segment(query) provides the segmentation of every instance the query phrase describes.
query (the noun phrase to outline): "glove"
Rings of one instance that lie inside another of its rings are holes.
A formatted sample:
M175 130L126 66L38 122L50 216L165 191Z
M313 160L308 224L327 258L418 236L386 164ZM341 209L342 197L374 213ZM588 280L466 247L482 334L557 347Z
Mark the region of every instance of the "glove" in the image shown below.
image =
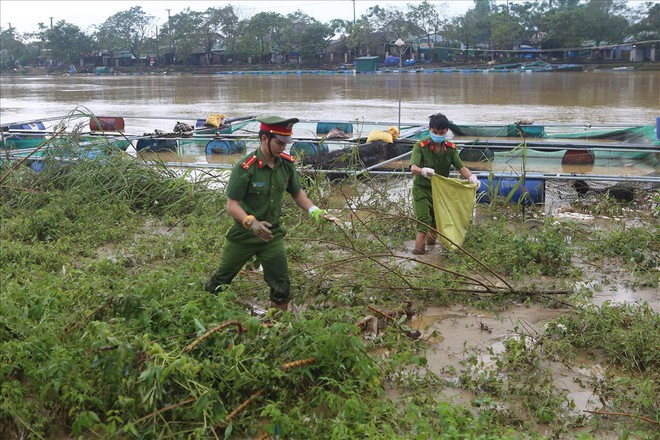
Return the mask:
M425 167L421 169L421 175L426 178L430 179L431 177L435 175L435 173L434 169L427 167Z
M472 184L475 184L477 189L479 189L481 185L481 183L475 175L471 175L468 179Z
M261 221L254 219L250 226L251 231L259 238L264 241L268 242L273 240L273 236L271 231L269 228L271 224L265 221Z
M326 216L328 215L326 210L321 209L315 206L312 206L309 210L309 215L314 219L317 224L321 223L323 221L327 221Z

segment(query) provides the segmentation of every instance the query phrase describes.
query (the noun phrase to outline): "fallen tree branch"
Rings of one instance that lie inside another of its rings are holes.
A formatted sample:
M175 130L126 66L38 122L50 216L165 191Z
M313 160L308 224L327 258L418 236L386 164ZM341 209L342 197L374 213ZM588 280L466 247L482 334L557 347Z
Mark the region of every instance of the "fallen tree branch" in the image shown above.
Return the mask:
M317 361L316 360L314 357L303 359L283 364L280 368L285 371L294 368L307 365L313 364Z
M176 408L193 402L196 400L196 397L192 397L181 401L174 404L169 405L165 407L155 411L139 419L134 422L135 424L139 424L148 419L162 413Z
M382 316L391 321L393 321L395 320L393 316L390 314L386 312L384 312L378 309L373 306L369 305L368 308L378 314Z
M219 325L208 331L203 335L194 341L183 349L182 354L186 353L209 337L223 329L233 325L237 326L239 334L245 331L242 325L239 321L235 320L230 320Z
M238 407L234 410L226 417L224 423L229 424L234 417L246 408L257 398L262 395L265 391L263 389L258 391L251 396L244 402Z
M582 410L585 412L595 414L604 415L608 415L623 416L628 417L635 418L654 424L658 424L660 423L656 421L646 417L633 414L618 412L599 411L595 410Z

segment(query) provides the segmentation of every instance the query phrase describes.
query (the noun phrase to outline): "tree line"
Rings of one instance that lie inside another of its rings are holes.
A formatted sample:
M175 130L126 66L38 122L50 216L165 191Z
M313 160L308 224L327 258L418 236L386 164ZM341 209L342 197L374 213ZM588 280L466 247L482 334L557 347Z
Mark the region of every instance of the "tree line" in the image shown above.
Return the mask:
M494 50L511 50L523 44L543 49L578 47L590 41L596 44L618 44L626 41L655 40L660 38L660 3L650 1L633 8L624 0L559 0L509 1L505 4L498 4L493 0L474 0L474 5L462 15L451 17L444 14L445 4L435 5L425 1L403 7L372 7L356 20L332 19L324 23L300 11L285 15L274 12L260 12L244 18L240 8L230 5L198 11L186 8L160 24L138 5L110 16L88 33L63 19L48 25L40 23L36 32L19 33L15 28L0 28L0 67L28 66L46 62L65 65L75 65L92 54L129 54L137 63L151 58L158 64L204 64L245 62L268 63L275 54L288 57L294 54L308 61L317 61L327 50L332 40L338 39L344 42L351 56L381 53L383 47L400 38L407 42L425 41L429 49L427 57L437 59L439 47L483 48Z

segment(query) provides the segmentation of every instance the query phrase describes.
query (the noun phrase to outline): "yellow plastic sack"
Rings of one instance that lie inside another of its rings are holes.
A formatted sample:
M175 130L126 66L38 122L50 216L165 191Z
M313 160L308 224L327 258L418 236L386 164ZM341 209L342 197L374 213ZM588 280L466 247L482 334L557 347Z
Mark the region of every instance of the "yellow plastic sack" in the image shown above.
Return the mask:
M226 115L222 114L212 113L206 118L205 125L213 126L214 127L219 128L222 124Z
M373 131L369 133L366 143L369 143L375 141L383 141L387 143L393 143L393 138L392 134L389 133L384 131Z
M450 178L446 178L435 174L432 178L432 193L436 226L439 233L447 237L458 246L462 245L468 228L472 218L476 197L476 189L475 185L466 180ZM451 249L456 249L453 245L441 236L437 237L443 245Z

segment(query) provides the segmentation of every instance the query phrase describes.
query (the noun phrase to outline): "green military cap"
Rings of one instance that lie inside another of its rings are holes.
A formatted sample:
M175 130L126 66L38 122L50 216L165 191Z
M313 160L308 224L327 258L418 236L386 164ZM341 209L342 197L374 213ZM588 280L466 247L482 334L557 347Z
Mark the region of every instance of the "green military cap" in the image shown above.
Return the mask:
M285 118L274 116L269 116L256 119L261 123L260 130L272 133L281 141L287 143L292 143L292 128L295 123L299 122L299 118Z

